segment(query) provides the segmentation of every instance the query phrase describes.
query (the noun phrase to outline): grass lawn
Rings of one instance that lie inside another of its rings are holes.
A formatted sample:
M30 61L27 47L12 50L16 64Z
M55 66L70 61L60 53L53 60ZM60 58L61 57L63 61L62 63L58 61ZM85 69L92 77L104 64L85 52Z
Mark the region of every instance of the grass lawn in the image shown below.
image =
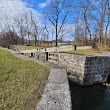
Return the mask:
M55 43L52 43L52 45L48 44L50 45L40 45L42 46L38 45L40 46L35 45L37 46L33 45L31 46L19 45L13 45L15 48L23 50L27 50L39 48L48 48L55 47ZM58 47L62 46L60 45L62 44L58 44Z
M0 110L35 110L35 107L37 103L40 98L47 80L50 71L48 68L38 64L32 61L25 60L18 58L14 56L9 52L5 50L1 49L0 50Z
M87 55L98 56L102 56L102 51L97 50L93 49L86 49L82 50L76 50L65 52L63 53L67 53L81 55Z
M32 49L41 48L38 46L31 46L19 45L13 45L15 48L23 50L28 50Z
M37 45L35 46L36 45L31 46L19 45L14 45L15 48L23 50L27 50L39 48L46 48L55 47L53 46L47 46L49 45L45 46L44 45L38 46Z

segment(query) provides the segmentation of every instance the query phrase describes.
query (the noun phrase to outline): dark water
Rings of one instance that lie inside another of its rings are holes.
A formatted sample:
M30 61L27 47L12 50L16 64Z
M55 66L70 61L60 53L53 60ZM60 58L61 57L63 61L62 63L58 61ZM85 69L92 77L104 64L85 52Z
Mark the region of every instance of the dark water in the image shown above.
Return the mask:
M110 89L107 89L99 85L90 86L86 87L81 87L77 85L72 83L73 82L70 82L70 86L72 99L72 103L73 109L71 110L110 110Z

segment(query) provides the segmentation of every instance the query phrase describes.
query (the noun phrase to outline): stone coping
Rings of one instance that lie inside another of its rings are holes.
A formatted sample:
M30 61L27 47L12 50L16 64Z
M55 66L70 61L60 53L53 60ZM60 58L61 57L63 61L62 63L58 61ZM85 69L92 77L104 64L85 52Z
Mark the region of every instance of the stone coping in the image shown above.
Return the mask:
M47 83L45 88L44 91L44 92L41 99L37 105L36 108L36 110L71 110L72 107L71 102L71 98L69 86L67 75L66 70L62 69L52 69L50 75L48 79L48 83Z

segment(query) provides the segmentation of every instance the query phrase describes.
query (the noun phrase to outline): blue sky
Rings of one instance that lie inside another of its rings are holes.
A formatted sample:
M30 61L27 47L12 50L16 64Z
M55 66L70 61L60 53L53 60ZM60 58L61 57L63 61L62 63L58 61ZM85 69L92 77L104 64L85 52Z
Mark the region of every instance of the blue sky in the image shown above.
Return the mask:
M28 7L33 8L33 9L38 11L39 13L44 14L42 13L45 9L47 5L48 8L48 5L50 1L51 0L21 0L29 5L28 6ZM67 17L67 22L69 23L73 23L73 22L72 17L74 17L69 15L68 19ZM75 5L74 8L76 5L76 3L80 0L74 0L73 4ZM74 14L73 12L72 16ZM71 19L72 21L70 21Z
M39 13L43 14L44 9L45 11L46 5L48 8L48 5L50 1L51 0L21 0L29 5L27 5L27 6L34 9L35 11L36 9ZM71 17L69 14L69 18L68 16L66 21L70 24L73 23L72 16L73 18L73 13ZM79 0L74 0L74 5L77 1Z
M27 3L28 3L29 7L30 7L38 11L42 11L43 7L42 9L39 5L42 3L47 3L45 2L49 0L21 0L23 1Z

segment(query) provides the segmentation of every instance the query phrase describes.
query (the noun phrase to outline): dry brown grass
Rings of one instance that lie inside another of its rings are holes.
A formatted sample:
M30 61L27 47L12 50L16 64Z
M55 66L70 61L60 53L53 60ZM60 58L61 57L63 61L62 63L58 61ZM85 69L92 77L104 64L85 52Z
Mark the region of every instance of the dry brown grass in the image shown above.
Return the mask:
M87 50L83 49L85 50L77 50L66 52L67 53L74 54L83 55L87 55L98 56L102 56L102 52L104 51L93 49L85 49Z
M46 48L55 47L53 46L44 45L38 46L33 46L35 45L31 46L19 45L13 45L13 47L17 48L15 49L27 50L39 48Z

